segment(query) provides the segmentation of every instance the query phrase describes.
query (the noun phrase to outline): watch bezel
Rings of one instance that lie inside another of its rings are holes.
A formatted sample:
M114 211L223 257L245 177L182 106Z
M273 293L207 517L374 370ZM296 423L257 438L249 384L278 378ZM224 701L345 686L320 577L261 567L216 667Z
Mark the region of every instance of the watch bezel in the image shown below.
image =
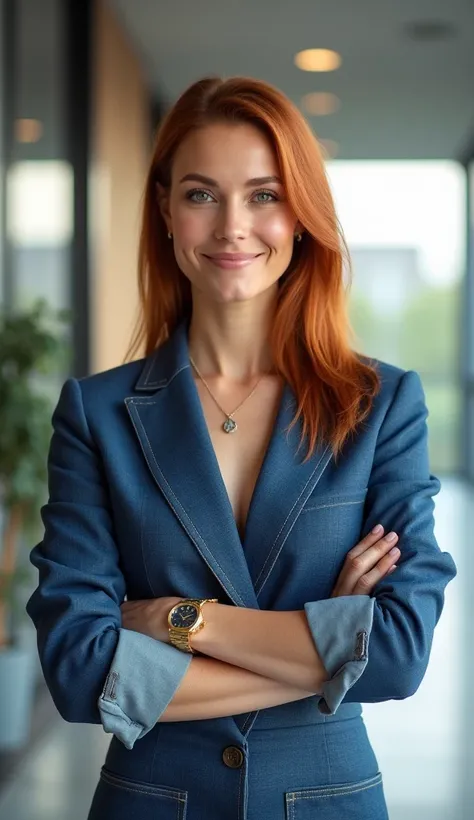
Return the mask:
M186 633L196 627L201 617L201 612L200 608L197 603L188 600L186 601L182 601L175 605L170 611L168 617L168 623L170 627L174 630L182 631L182 633ZM196 616L192 624L184 626L175 626L172 622L172 618L174 613L182 607L193 607L196 613Z

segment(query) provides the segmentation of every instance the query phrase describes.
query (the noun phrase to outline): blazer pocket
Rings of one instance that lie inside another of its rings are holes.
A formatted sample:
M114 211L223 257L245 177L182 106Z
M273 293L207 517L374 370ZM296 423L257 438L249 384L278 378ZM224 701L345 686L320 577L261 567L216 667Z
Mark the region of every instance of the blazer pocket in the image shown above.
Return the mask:
M317 491L314 496L310 496L302 510L303 513L327 509L328 510L340 507L346 507L363 505L367 496L368 488L349 493L337 494L325 496L318 496Z
M287 820L332 820L340 820L346 817L355 820L389 820L383 792L382 777L381 773L377 773L374 777L354 783L303 789L298 791L290 792L285 795Z
M159 786L152 784L128 779L102 768L100 775L100 780L94 796L88 820L128 820L132 817L136 817L142 820L154 820L158 817L162 820L186 820L187 806L187 792L166 786Z

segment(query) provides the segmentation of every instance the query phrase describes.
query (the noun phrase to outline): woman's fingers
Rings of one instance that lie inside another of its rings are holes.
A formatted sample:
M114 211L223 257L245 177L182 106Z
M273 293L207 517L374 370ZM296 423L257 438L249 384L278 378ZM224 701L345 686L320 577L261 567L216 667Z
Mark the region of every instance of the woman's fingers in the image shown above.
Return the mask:
M394 563L398 558L401 552L396 548L394 548L378 562L374 568L370 570L360 577L353 589L352 595L365 595L370 594L373 589L378 582L389 575L394 569Z
M347 556L333 592L333 597L338 596L356 594L367 594L373 587L391 568L401 554L396 546L399 536L395 533L390 533L380 539L379 530L370 533L349 552Z
M366 548L363 552L359 552L356 554L351 550L348 554L346 560L348 567L348 575L356 580L363 574L374 567L378 561L382 558L392 549L397 549L398 535L392 531Z
M396 545L398 541L398 535L394 533L389 533L357 556L348 558L348 568L344 578L345 594L368 594L376 584L396 562L400 555L400 551Z
M376 544L381 539L384 534L384 529L382 525L378 525L349 552L347 557L356 558L364 552L370 547Z

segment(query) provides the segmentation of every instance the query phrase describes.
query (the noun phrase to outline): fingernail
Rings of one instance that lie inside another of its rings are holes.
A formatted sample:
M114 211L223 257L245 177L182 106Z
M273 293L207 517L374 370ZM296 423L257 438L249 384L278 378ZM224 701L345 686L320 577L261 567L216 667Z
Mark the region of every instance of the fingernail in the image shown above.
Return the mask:
M391 556L395 556L396 555L400 552L398 548L394 547L389 551L389 555Z
M390 533L386 535L386 540L389 542L393 541L397 538L397 534L394 532L390 532Z
M397 568L397 565L393 565L388 572L388 574L390 574L394 572Z
M372 530L372 534L376 535L381 534L383 530L383 526L381 524L377 524Z

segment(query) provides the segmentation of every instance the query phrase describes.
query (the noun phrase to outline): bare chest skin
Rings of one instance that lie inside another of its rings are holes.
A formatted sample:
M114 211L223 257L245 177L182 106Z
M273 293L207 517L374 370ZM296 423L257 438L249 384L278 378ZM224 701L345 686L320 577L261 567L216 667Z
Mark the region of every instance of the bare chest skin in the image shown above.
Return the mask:
M196 382L210 436L220 470L229 498L240 537L244 538L245 528L249 507L268 444L270 440L275 419L277 414L283 386L281 379L275 376L265 376L261 381L255 393L235 415L234 419L238 426L235 432L226 434L221 427L226 418L217 406L200 380ZM226 411L232 412L251 390L251 388L228 389L216 387L216 380L208 379L209 386L219 402Z

